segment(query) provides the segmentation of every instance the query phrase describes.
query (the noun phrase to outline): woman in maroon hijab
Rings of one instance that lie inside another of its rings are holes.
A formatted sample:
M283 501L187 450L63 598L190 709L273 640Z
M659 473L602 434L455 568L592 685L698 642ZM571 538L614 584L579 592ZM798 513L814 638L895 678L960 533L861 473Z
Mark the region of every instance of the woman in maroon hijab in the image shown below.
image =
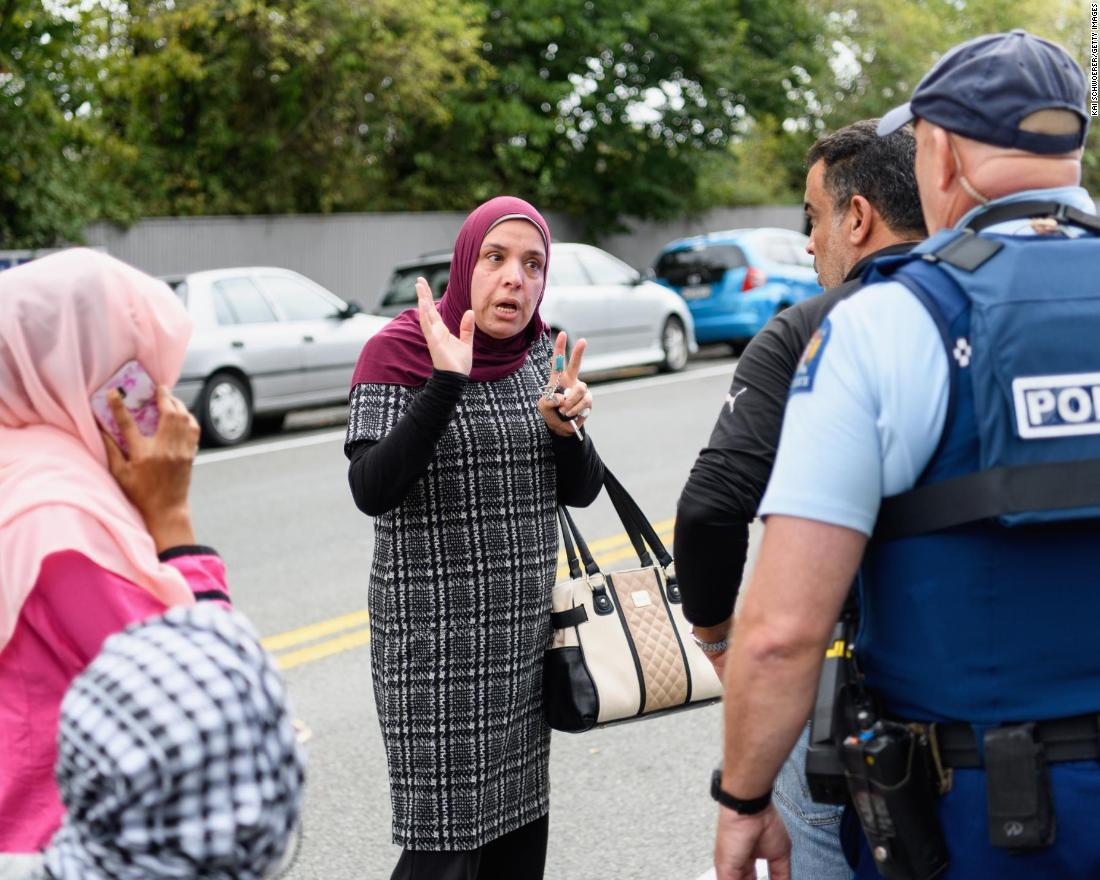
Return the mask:
M365 345L354 374L346 452L351 461L349 479L357 507L375 518L375 550L369 585L372 679L389 769L394 841L404 847L392 880L474 880L479 877L537 880L543 876L547 836L549 731L542 717L541 659L549 638L550 592L557 568L556 504L589 505L601 488L604 468L582 427L591 410L592 396L578 375L586 341L577 341L566 365L564 332L552 344L539 313L550 257L550 230L536 209L520 199L499 196L470 213L456 240L447 291L436 307L425 279L418 279L418 308L401 314Z

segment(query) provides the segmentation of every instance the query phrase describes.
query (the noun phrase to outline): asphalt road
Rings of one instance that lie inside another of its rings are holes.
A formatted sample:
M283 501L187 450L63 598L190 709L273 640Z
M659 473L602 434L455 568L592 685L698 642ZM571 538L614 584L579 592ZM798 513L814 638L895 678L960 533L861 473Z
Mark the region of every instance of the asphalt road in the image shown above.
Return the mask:
M296 716L308 726L308 785L303 840L291 880L386 880L399 852L391 843L386 769L370 685L365 604L373 538L371 521L356 510L348 493L339 410L297 420L299 427L227 452L203 451L195 470L192 497L199 540L216 546L227 561L235 604L253 620L285 670ZM709 867L716 808L707 795L709 776L719 757L720 708L712 707L580 735L554 734L551 769L552 783L547 880L694 880ZM735 361L713 356L693 363L686 373L604 381L594 387L595 407L589 429L598 449L671 545L671 524L679 491L723 401ZM578 524L608 567L628 567L632 557L610 503L603 497L590 509L578 512Z

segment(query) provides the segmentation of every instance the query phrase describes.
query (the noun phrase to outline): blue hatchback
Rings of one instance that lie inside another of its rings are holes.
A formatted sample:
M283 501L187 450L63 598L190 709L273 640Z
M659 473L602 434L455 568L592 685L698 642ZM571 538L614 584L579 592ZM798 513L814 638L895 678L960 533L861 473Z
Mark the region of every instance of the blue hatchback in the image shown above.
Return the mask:
M804 251L809 238L799 232L776 228L756 228L721 231L670 242L661 250L654 267L657 281L675 291L685 299L694 319L697 340L701 343L727 342L740 346L758 332L770 318L784 309L820 292L812 257Z

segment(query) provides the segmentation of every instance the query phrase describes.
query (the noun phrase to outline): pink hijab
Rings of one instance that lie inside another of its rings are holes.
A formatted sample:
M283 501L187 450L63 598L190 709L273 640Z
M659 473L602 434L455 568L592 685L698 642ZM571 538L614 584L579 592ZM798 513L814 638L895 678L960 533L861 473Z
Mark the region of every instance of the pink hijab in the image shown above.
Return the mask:
M480 205L464 221L455 243L447 290L437 306L446 325L456 337L463 314L471 308L471 279L486 233L499 223L513 219L527 219L540 230L546 249L545 279L550 257L550 231L545 221L536 209L524 200L502 195ZM392 384L418 387L426 382L432 371L431 357L419 323L418 310L413 308L400 313L380 332L368 340L360 355L353 375L352 384ZM498 340L475 328L473 368L470 377L471 381L493 381L512 374L522 366L532 343L549 329L542 321L537 304L530 321L523 330L508 339Z
M192 325L184 307L166 285L113 258L85 249L72 249L0 273L0 651L7 644L46 555L74 549L102 567L141 586L167 605L193 603L191 592L179 571L158 561L155 546L137 509L128 501L107 469L105 448L88 400L123 363L136 358L157 382L172 387L178 377ZM44 505L49 515L24 518L17 529L11 526Z

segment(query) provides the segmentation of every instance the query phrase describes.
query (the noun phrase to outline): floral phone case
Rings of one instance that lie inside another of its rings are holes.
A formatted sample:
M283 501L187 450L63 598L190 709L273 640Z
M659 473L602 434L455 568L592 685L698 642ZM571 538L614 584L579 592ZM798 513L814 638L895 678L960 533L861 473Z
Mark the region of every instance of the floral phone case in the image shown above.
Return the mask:
M135 359L124 364L90 399L91 407L98 423L115 441L127 456L129 451L107 402L107 395L110 390L117 388L121 394L123 403L133 418L140 432L147 437L155 434L159 420L159 412L156 401L156 383Z

